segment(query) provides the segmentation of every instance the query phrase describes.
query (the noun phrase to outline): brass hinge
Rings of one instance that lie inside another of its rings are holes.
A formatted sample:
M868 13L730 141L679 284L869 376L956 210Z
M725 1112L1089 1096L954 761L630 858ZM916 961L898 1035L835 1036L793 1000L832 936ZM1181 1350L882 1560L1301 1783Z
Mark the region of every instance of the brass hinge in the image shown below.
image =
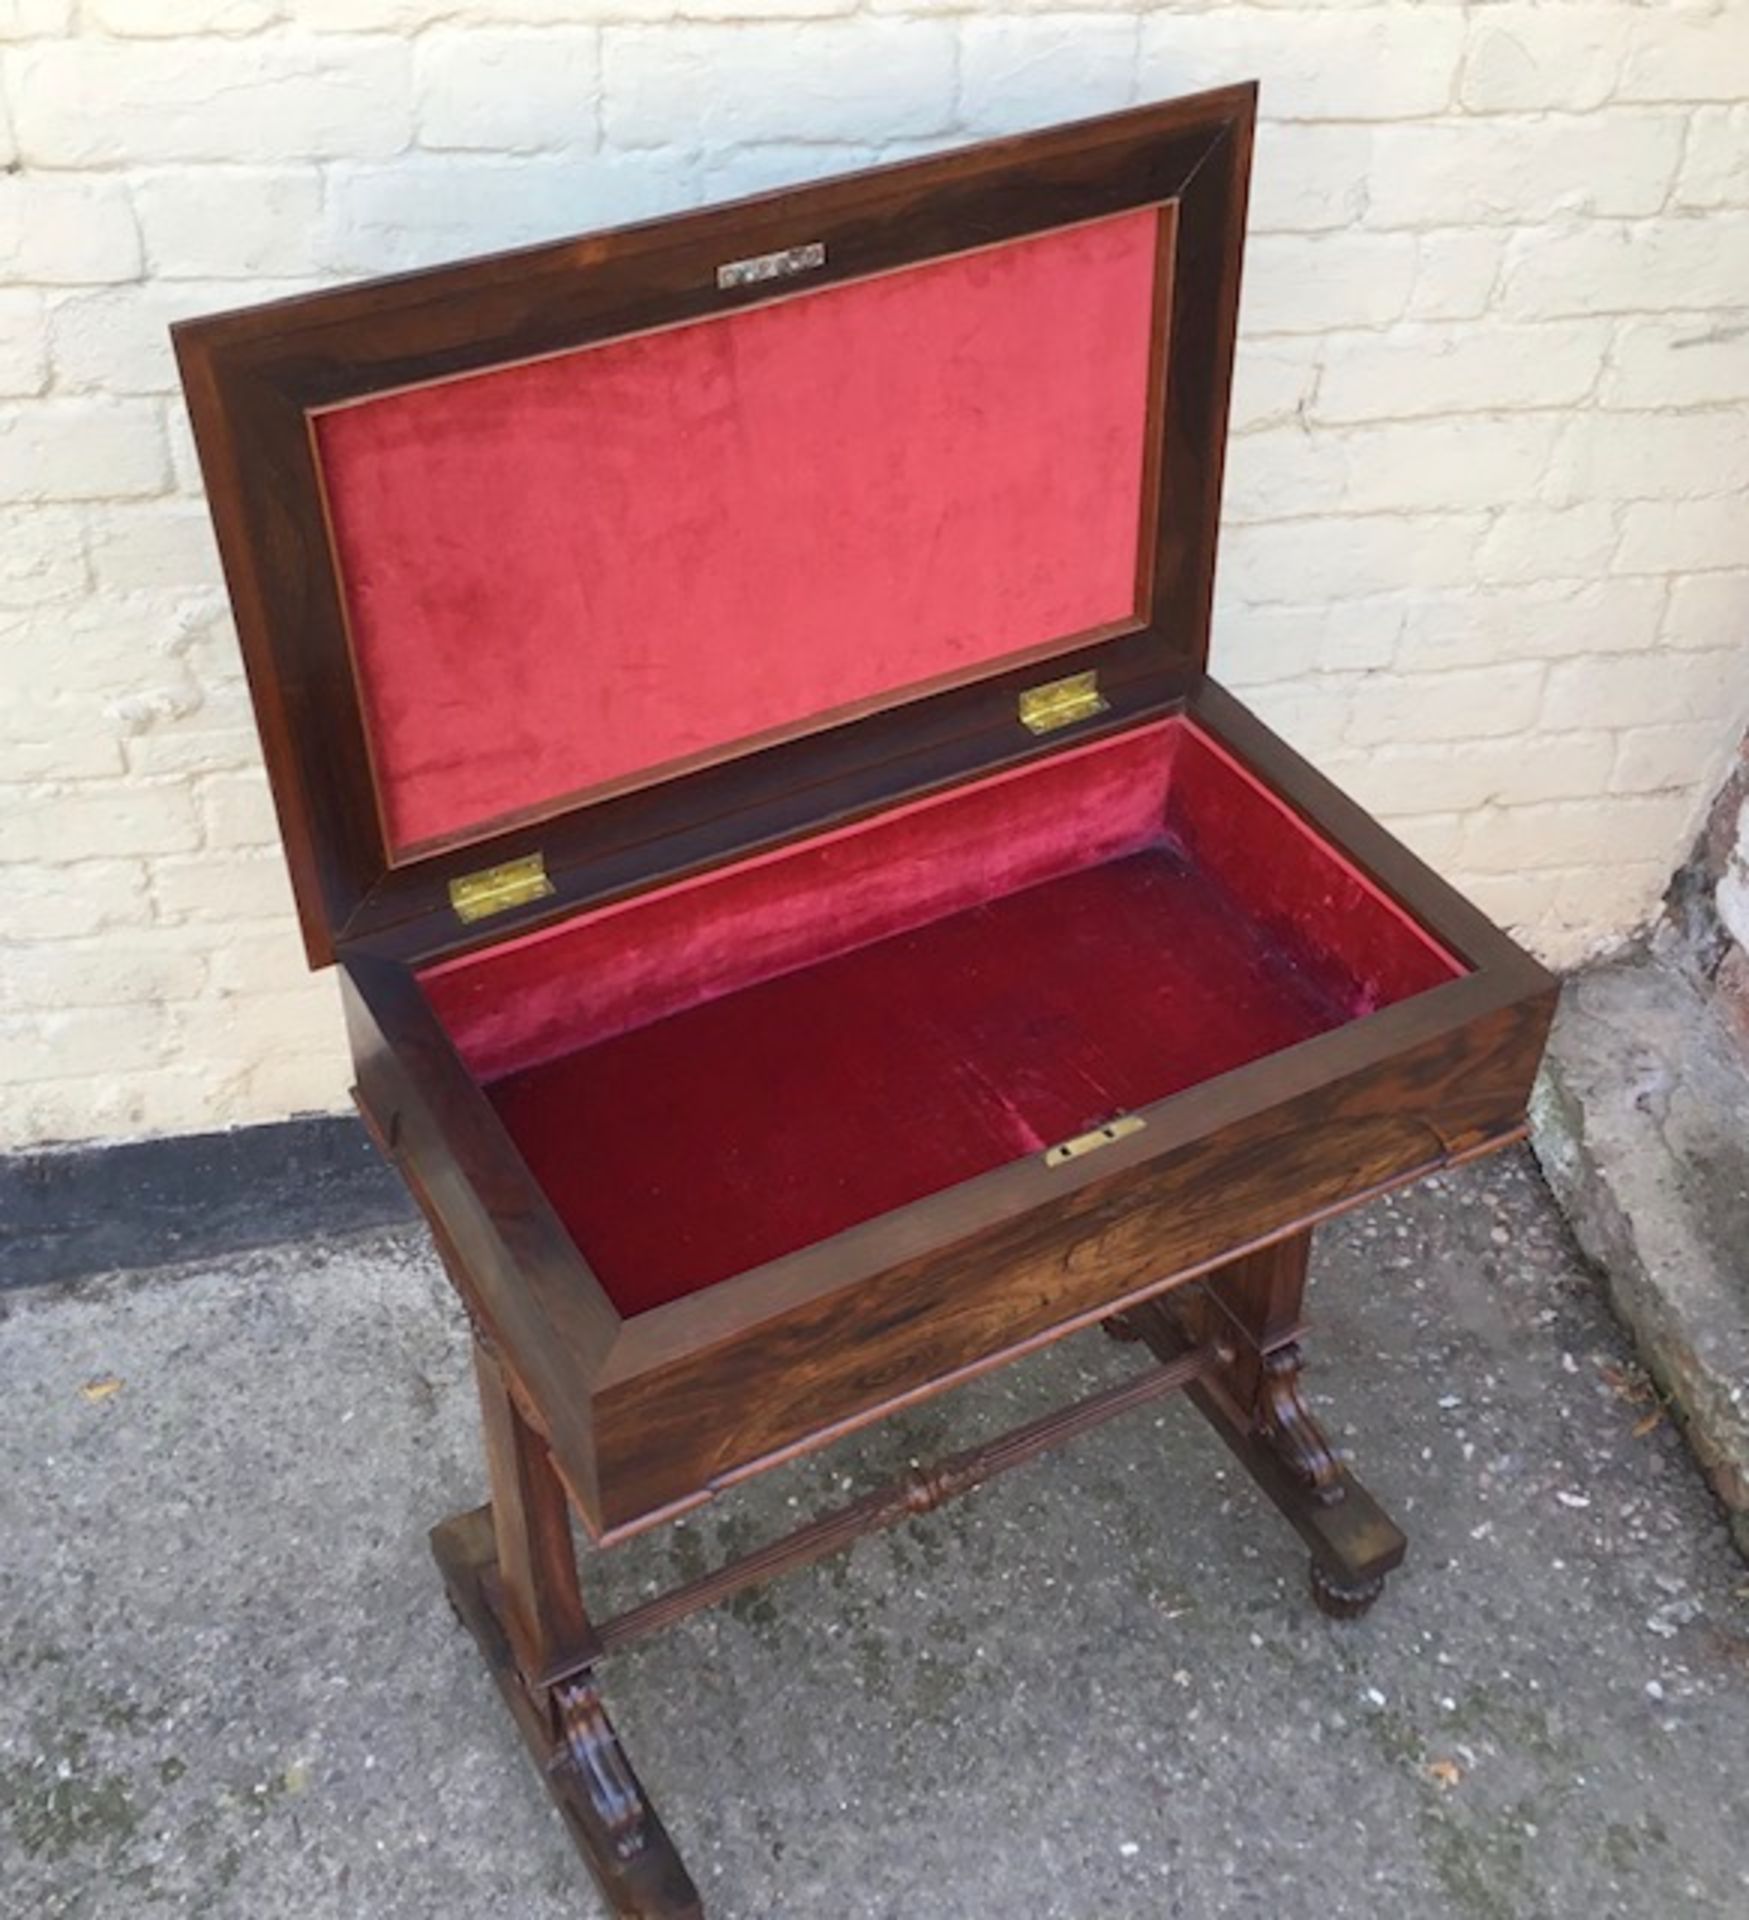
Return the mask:
M1018 715L1022 724L1035 735L1045 734L1107 710L1109 704L1099 690L1097 670L1089 670L1026 690L1019 695Z
M470 923L550 895L556 891L546 872L543 854L536 853L451 880L448 889L451 906L461 922Z
M1142 1116L1132 1114L1120 1117L1053 1146L1043 1156L1046 1166L1054 1167L1127 1137L1145 1128L1146 1122Z

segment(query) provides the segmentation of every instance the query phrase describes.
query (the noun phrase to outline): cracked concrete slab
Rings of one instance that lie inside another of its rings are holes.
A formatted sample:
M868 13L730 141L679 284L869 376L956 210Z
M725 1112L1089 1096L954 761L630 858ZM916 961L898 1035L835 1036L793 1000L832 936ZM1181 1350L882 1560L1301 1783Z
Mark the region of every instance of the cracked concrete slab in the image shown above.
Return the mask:
M962 1502L689 1623L607 1668L607 1695L717 1920L1192 1920L1303 1911L1329 1919L1534 1920L1741 1916L1749 1906L1749 1592L1715 1504L1649 1392L1527 1155L1511 1155L1382 1203L1322 1233L1314 1265L1311 1399L1411 1539L1410 1560L1365 1622L1328 1623L1306 1601L1303 1551L1185 1404L1140 1412ZM465 1335L423 1239L404 1230L9 1297L0 1343L0 1912L36 1920L299 1916L299 1920L556 1920L598 1910L566 1838L425 1556L427 1525L481 1496ZM742 1490L689 1523L588 1561L590 1587L611 1606L696 1570L916 1456L926 1459L1140 1364L1097 1334L1078 1339Z
M1749 1068L1710 1004L1677 969L1642 957L1590 970L1567 983L1533 1107L1533 1139L1543 1170L1647 1363L1680 1412L1697 1455L1727 1509L1739 1547L1749 1557Z

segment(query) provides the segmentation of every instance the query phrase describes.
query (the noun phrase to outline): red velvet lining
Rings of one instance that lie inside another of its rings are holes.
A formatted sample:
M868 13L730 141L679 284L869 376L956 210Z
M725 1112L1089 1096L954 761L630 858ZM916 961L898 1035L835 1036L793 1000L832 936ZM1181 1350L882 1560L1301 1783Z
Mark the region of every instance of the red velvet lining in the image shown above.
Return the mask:
M1460 974L1464 967L1227 753L1187 721L1170 720L1073 751L427 970L421 983L539 1180L623 1313L635 1313L730 1276Z
M385 829L396 853L463 835L613 782L945 679L1134 615L1159 215L1147 209L713 319L338 407L314 422Z

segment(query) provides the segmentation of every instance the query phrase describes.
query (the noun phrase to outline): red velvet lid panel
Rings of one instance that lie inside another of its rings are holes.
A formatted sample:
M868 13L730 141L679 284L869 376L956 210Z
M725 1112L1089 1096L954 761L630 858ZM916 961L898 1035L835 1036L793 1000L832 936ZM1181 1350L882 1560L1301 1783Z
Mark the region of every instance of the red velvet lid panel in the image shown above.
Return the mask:
M313 424L386 839L397 861L667 771L950 683L1133 622L1138 598L1146 431L1163 217L1150 208L608 344L348 403L315 415Z

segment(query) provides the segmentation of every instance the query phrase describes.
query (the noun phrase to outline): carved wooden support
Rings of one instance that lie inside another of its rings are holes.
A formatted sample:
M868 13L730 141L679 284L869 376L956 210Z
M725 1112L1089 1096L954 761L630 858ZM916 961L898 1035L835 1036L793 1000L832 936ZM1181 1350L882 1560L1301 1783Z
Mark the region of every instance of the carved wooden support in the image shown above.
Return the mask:
M561 1743L549 1764L549 1772L567 1772L583 1794L619 1860L631 1860L647 1843L650 1812L640 1785L619 1742L592 1677L587 1671L554 1685L551 1695Z
M1297 1343L1291 1343L1263 1355L1255 1420L1257 1432L1274 1450L1286 1466L1320 1504L1332 1504L1344 1496L1341 1466L1323 1431L1305 1403L1300 1388L1302 1357Z
M1196 1342L1220 1355L1218 1370L1188 1385L1187 1394L1257 1485L1301 1535L1310 1551L1312 1597L1321 1610L1334 1618L1358 1618L1381 1595L1385 1577L1405 1556L1404 1535L1341 1463L1300 1395L1302 1291L1309 1250L1309 1233L1250 1254L1194 1284L1143 1303L1121 1315L1122 1337L1141 1338L1160 1361L1170 1364Z

